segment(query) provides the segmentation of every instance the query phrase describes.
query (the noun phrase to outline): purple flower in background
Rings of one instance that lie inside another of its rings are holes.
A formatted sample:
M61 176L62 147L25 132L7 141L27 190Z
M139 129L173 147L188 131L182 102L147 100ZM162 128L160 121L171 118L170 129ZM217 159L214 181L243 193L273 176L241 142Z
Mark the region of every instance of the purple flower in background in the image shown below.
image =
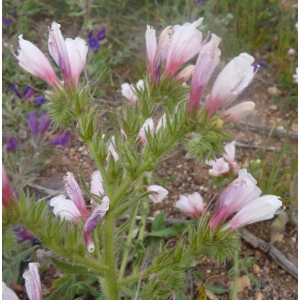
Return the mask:
M13 226L13 230L16 234L16 235L20 242L21 241L26 240L34 238L34 236L29 232L21 226Z
M10 137L11 138L8 138L6 146L6 150L7 152L14 151L18 150L19 148L17 142L14 138Z
M46 118L47 112L43 112L40 120L39 126L39 130L38 130L40 135L42 136L45 132L51 123L51 120L50 120Z
M102 27L97 34L97 39L100 41L106 38L106 31L104 27Z
M20 98L22 98L22 96L18 90L15 84L13 83L11 83L11 87L15 94Z
M34 137L35 136L38 134L38 124L39 126L38 121L37 114L35 111L34 113L28 114L27 117L27 122Z
M192 0L192 2L193 2L199 6L205 3L207 0Z
M90 39L91 38L93 34L93 30L90 30L88 34L88 38Z
M88 39L88 44L90 48L93 48L91 49L95 51L99 48L100 44L96 36L92 36L92 37Z
M26 86L23 92L23 96L25 101L26 101L31 98L31 97L34 93L34 89L32 87L28 86Z
M5 26L8 27L12 22L12 20L10 18L6 17L2 17L2 21Z
M64 147L65 147L68 142L69 142L70 133L69 131L53 139L50 143L52 145L60 145Z
M34 100L37 104L41 105L46 103L48 101L42 96L38 96L34 98Z

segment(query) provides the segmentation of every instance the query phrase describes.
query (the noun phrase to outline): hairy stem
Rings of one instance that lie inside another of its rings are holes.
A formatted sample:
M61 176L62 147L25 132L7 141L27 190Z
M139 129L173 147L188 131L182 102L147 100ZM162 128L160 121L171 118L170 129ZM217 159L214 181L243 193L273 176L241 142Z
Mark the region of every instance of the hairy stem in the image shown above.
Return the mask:
M118 294L118 288L116 274L116 269L114 255L114 225L115 227L113 215L108 211L105 218L105 226L104 230L105 240L104 244L105 250L105 261L108 267L108 269L106 272L106 278L108 294L110 300L117 300L119 299Z
M239 267L239 263L238 250L235 250L234 253L234 274L233 279L232 296L232 300L237 300L237 291L238 279Z

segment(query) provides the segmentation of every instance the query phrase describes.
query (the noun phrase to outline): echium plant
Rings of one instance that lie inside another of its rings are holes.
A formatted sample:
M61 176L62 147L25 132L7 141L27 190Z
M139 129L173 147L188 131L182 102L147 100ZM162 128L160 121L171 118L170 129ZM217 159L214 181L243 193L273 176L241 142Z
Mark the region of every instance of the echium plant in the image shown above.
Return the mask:
M90 95L91 86L87 83L83 86L78 78L84 67L88 47L81 38L63 40L59 24L53 22L49 35L49 51L62 73L63 81L60 81L43 53L34 45L20 36L19 65L27 71L45 80L53 88L46 92L48 103L44 105L48 116L56 126L65 127L75 123L79 135L87 145L98 169L93 174L90 188L80 173L81 185L91 201L91 212L87 207L80 188L71 172L64 177L66 191L70 199L61 194L50 201L53 212L49 212L49 205L44 201L37 202L20 191L19 201L14 197L6 183L5 191L3 225L21 224L40 239L41 243L59 255L64 261L53 258L53 262L67 273L99 276L101 295L107 299L157 298L166 299L171 295L183 290L186 272L192 261L206 254L222 262L231 257L234 250L239 249L238 236L235 230L240 227L258 221L272 218L282 203L275 195L259 197L261 192L252 176L244 169L239 171L239 177L224 190L214 215L202 206L199 194L183 197L177 206L196 217L187 226L182 236L174 247L168 247L161 241L159 253L149 263L144 256L142 242L144 237L149 198L156 202L161 200L168 192L157 185L151 185L151 172L159 166L160 160L181 142L187 151L201 163L210 161L225 153L222 143L231 141L231 137L223 128L224 123L235 122L252 112L255 106L252 102L245 102L223 110L251 81L256 71L252 65L254 58L244 52L230 61L217 78L208 97L204 98L204 90L213 72L220 60L221 51L218 47L221 39L214 34L203 40L201 32L197 28L202 22L202 18L193 23L171 26L164 29L157 41L155 29L148 26L146 32L146 44L148 59L148 71L141 85L135 86L131 85L129 95L135 99L124 106L122 114L118 116L119 128L105 133L99 117L100 107ZM134 263L129 265L129 253L132 245L138 211L143 212L137 240L142 258L138 256ZM182 66L198 54L196 66ZM130 216L122 225L116 221L125 214ZM191 88L184 84L191 78ZM235 213L235 217L227 221Z

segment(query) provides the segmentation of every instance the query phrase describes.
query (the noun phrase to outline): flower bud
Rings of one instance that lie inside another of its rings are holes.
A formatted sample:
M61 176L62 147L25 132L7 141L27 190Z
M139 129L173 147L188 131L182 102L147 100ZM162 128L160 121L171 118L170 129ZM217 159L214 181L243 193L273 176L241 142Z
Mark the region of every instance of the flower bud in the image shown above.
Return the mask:
M254 111L255 107L255 103L250 101L246 101L230 108L224 111L220 114L220 117L224 116L229 115L225 120L226 123L236 122L246 117L252 113Z

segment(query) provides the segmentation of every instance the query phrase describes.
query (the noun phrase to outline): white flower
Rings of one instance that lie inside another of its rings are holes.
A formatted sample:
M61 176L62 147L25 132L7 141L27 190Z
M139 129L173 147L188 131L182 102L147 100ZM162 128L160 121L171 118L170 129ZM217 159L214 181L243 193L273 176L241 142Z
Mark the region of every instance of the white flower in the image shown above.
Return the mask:
M153 191L157 193L149 195L149 198L155 203L161 202L166 196L168 194L168 190L158 185L151 185L146 188L147 191Z

